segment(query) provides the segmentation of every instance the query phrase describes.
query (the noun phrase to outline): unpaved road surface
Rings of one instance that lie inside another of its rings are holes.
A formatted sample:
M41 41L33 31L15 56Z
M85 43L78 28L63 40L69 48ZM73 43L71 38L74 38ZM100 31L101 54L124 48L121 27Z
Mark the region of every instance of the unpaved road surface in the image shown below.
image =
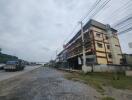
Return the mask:
M29 72L22 75L17 76L10 79L6 80L0 82L0 100L99 100L100 94L96 92L96 90L87 85L83 84L84 83L75 82L68 80L64 78L63 77L64 74L61 72L53 69L47 68L43 68L41 67L37 69Z

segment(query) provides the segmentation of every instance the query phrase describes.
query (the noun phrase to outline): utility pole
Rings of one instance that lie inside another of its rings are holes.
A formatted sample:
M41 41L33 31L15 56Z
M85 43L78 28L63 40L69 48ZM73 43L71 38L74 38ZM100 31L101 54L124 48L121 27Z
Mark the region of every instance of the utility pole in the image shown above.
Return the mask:
M116 64L116 60L117 62L116 57L116 53L114 49L115 47L113 39L113 33L112 33L110 25L106 25L107 30L107 34L110 45L110 48L112 56L112 63L115 64Z
M81 33L82 41L82 45L83 57L83 61L82 70L85 71L86 65L86 60L85 49L85 45L84 36L83 25L82 21L78 22L81 24Z

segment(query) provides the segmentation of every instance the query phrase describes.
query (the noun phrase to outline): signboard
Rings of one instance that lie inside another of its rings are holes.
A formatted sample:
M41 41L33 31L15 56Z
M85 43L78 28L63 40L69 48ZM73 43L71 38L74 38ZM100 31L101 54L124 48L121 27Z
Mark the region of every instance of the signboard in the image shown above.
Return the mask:
M78 64L81 65L82 64L81 59L82 58L78 57Z

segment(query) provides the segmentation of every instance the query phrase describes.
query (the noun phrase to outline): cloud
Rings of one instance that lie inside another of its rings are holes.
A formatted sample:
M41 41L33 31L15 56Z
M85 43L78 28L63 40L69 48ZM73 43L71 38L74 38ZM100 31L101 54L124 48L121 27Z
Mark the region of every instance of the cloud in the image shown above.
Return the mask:
M56 49L61 52L62 46L64 41L71 32L76 23L88 12L88 10L92 5L95 1L93 0L0 0L0 45L5 53L12 54L29 61L45 61L43 62L50 60L51 58L55 58L56 53ZM109 18L109 14L110 15L108 11L110 11L110 8L106 9L108 10L103 10L105 11L94 18L104 23L113 23L114 21L113 19L107 20L107 14ZM116 7L117 4L114 4L114 6ZM119 1L121 0L116 0Z

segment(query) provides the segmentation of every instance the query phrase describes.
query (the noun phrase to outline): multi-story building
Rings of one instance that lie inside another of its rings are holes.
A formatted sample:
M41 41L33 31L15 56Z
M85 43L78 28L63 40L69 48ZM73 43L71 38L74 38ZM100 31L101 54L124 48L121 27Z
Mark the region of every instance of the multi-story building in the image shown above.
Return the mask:
M86 64L111 64L120 65L122 61L122 53L119 41L117 34L117 30L116 30L112 28L111 29L109 25L105 25L101 23L91 19L83 28L84 34L84 42L86 57ZM82 46L81 29L65 46L64 50L66 55L67 62L68 62L70 67L78 68L81 69L82 63ZM62 52L61 54L63 54Z

